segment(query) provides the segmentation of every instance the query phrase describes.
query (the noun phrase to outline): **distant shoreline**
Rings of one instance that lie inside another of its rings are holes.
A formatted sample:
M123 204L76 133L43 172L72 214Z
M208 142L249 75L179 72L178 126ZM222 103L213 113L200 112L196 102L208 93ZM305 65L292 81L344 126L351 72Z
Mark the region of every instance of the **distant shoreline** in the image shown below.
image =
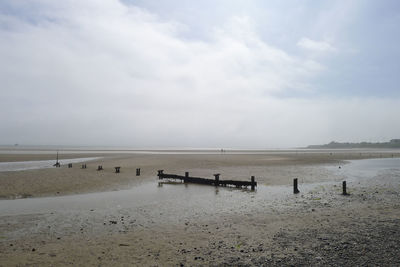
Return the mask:
M365 142L356 143L344 142L342 143L333 141L328 144L318 145L310 145L305 148L310 149L400 149L400 139L393 139L388 142L375 142L377 143Z
M279 153L286 152L295 152L303 149L299 148L290 148L280 149L276 148L272 149L248 149L220 148L140 148L122 147L80 146L62 146L58 147L52 146L8 146L0 145L0 154L54 154L58 151L62 154L80 154L84 153L90 154L94 153L109 154L248 154L246 153L253 154L279 152Z

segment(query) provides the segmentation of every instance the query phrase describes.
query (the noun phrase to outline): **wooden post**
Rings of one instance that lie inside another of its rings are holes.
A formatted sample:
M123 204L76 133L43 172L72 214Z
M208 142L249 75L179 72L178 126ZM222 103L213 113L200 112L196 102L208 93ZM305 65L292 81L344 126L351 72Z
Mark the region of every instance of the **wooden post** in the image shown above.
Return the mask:
M215 178L215 184L214 182L215 186L219 186L219 178L220 174L214 174Z
M136 171L136 176L140 176L140 168L137 168Z
M115 167L115 173L120 173L120 167Z
M183 181L185 183L186 183L189 177L189 172L185 172L185 177Z
M68 168L72 168L72 163L69 163L68 166Z
M342 183L343 193L341 194L345 195L348 195L346 185L346 181L343 181Z
M58 154L58 150L57 152L56 163L52 166L59 167L61 166L59 162Z
M294 194L296 194L300 192L298 189L298 178L294 178L293 183L294 181Z
M254 192L255 188L255 176L251 176L251 190L253 190Z

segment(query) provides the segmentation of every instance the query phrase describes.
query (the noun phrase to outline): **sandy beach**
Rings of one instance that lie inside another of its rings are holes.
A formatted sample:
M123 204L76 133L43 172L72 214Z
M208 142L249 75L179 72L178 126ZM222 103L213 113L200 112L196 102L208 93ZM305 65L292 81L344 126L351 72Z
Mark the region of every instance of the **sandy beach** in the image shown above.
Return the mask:
M213 153L209 154L173 153L80 153L60 153L60 159L83 157L101 157L95 160L86 162L87 169L80 169L81 163L73 164L72 168L67 167L17 171L0 172L0 266L40 265L153 266L234 266L309 265L321 266L366 265L399 265L400 209L400 173L398 168L368 169L368 166L380 166L379 160L396 165L399 154L392 151L275 151L256 153ZM156 173L159 168L171 173L183 174L186 170L195 176L210 177L215 173L221 173L221 179L247 180L254 174L259 185L256 191L187 184L158 184ZM54 159L54 154L24 154L0 154L0 162ZM293 177L299 178L300 194L292 194ZM347 179L350 196L341 195L341 183ZM121 166L121 173L115 174L114 166ZM135 176L135 168L141 168L141 176ZM97 165L103 165L104 171L96 171Z
M307 183L332 179L324 169L314 167L327 164L339 166L346 163L345 160L376 158L384 158L399 157L400 153L396 153L392 151L274 151L259 152L253 155L252 152L199 154L195 152L191 153L176 154L172 151L168 151L163 154L152 153L148 154L141 153L137 154L127 153L123 154L113 153L60 153L60 159L97 157L100 159L86 162L87 169L80 169L81 163L73 164L73 168L64 165L59 168L51 168L21 171L0 172L0 199L63 195L123 189L147 181L156 179L157 170L162 169L171 173L182 174L187 171L194 175L202 177L212 177L216 173L221 173L221 179L248 180L253 174L258 182L267 185L290 185L294 177L299 177L301 181ZM17 154L10 154L0 153L0 163L7 162L46 160L55 160L55 153L31 154L27 153ZM115 174L115 166L121 166L120 174ZM141 168L141 175L136 177L136 168ZM99 165L103 166L104 171L95 171Z

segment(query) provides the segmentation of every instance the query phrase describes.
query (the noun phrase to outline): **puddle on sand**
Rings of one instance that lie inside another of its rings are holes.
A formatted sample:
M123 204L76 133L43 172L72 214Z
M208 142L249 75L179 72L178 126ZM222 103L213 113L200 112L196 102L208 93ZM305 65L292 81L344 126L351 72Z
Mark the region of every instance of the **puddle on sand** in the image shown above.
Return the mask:
M54 168L54 166L55 160L44 160L40 161L32 161L10 162L0 162L0 172L14 171L18 171L36 169L50 168ZM83 158L63 159L59 160L60 164L63 165L71 163L77 163L90 161L95 160L101 158L99 157L91 157L87 158Z

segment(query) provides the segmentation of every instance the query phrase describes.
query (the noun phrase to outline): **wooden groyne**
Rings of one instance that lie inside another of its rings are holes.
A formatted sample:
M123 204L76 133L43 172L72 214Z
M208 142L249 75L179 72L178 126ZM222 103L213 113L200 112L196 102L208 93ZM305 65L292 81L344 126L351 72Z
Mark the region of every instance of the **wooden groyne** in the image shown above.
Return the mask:
M184 183L189 183L204 184L218 186L225 186L246 187L250 186L252 190L255 190L256 185L257 187L257 182L255 182L255 178L256 177L252 176L250 181L225 180L220 180L219 178L220 174L214 174L215 179L210 179L198 177L190 177L188 172L185 173L185 176L178 175L174 174L167 174L162 171L164 170L158 170L158 175L159 179L172 179L179 180Z

